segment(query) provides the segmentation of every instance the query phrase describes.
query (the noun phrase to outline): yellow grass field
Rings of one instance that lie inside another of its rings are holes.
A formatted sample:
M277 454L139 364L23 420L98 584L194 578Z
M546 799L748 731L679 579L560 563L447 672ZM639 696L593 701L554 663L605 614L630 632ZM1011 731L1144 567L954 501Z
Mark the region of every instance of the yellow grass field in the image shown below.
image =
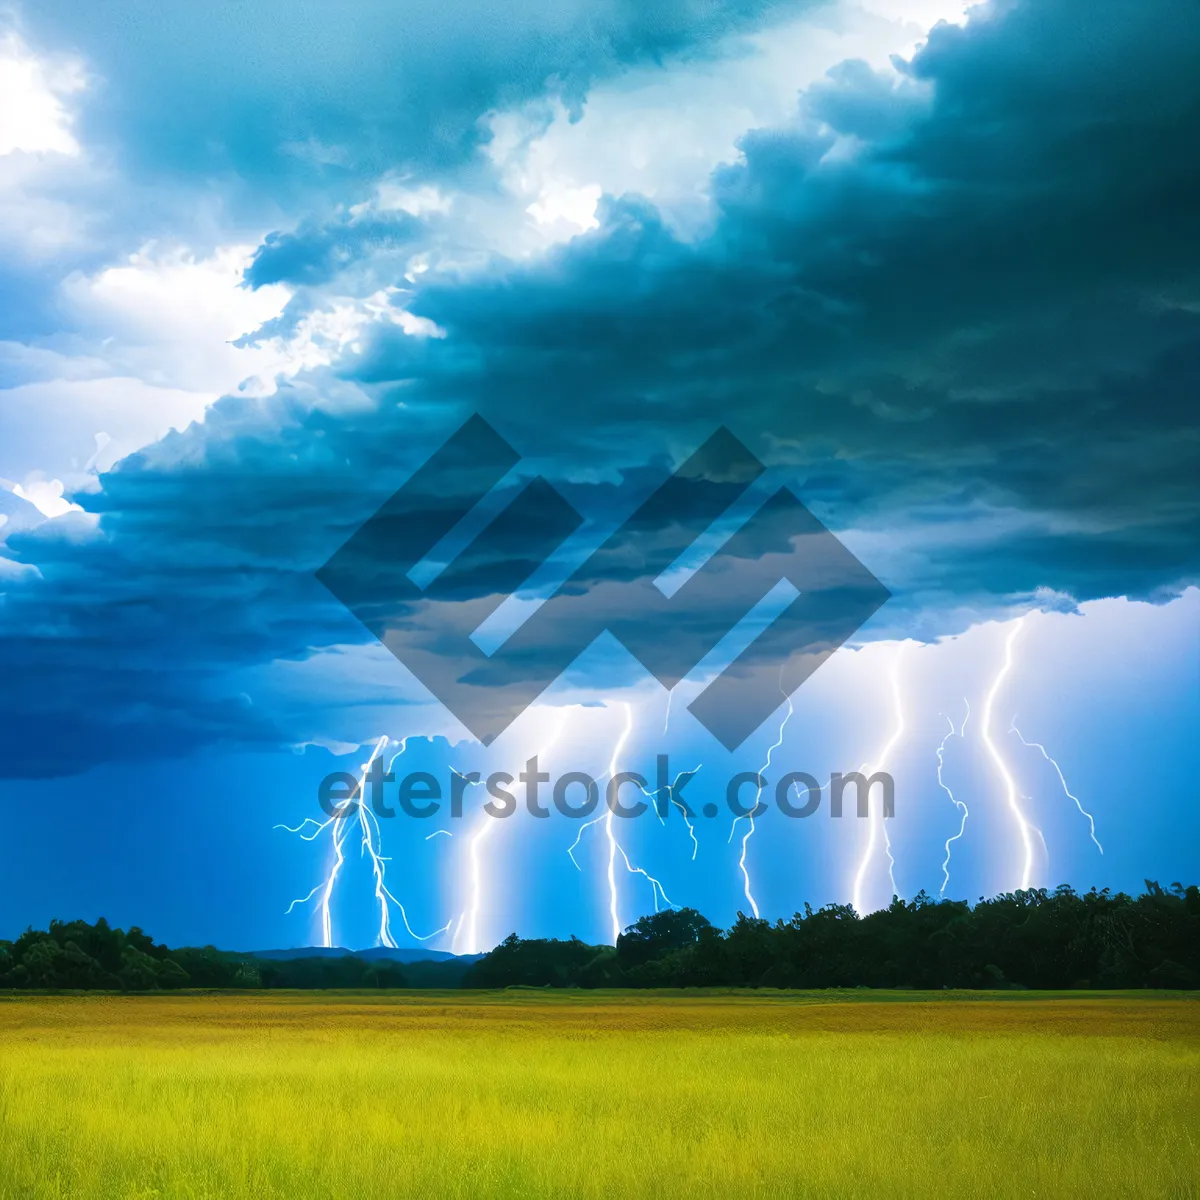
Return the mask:
M289 993L0 997L0 1195L26 1197L588 1196L1185 1197L1200 1196L1200 1001L1176 997L838 993Z

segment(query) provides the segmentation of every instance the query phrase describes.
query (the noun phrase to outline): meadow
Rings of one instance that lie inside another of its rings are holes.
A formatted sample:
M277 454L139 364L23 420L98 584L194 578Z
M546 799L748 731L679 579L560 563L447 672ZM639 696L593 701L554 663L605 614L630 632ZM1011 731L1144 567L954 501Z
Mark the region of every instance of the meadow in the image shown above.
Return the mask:
M0 996L0 1194L6 1197L609 1196L1070 1196L1191 1197L1200 1194L1200 1001L1177 994L901 993L615 993L511 991L499 993L289 993Z

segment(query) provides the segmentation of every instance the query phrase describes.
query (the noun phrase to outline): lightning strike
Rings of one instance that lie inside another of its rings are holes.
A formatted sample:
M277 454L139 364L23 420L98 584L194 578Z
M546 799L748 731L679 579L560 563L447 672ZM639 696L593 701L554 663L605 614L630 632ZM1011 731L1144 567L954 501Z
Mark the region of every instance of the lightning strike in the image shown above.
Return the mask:
M681 800L676 797L675 792L679 779L686 775L696 775L702 767L702 763L691 771L685 770L678 773L668 787L668 799L670 803L677 807L683 820L692 844L691 861L695 861L698 853L699 845L694 826L688 815L688 810ZM659 814L660 824L665 824L665 816ZM652 794L642 789L644 794L653 798Z
M943 779L944 753L947 742L953 736L962 739L970 714L970 703L964 698L966 710L961 727L956 732L952 721L947 717L948 730L936 752L938 765L937 770L938 783L959 811L961 816L959 831L945 841L945 858L942 865L943 875L943 883L939 891L939 896L944 896L949 883L949 872L952 843L963 837L969 813L967 805L956 797Z
M478 928L480 911L483 902L484 884L481 855L497 823L487 812L480 812L478 820L478 825L469 842L468 856L471 886L471 900L467 910L465 926L469 953L481 953ZM570 710L570 706L559 709L558 721L549 739L534 755L539 758L550 750L558 741L565 727Z
M615 946L622 928L619 915L619 902L616 875L616 862L619 855L629 873L640 875L650 883L656 912L660 911L659 898L668 907L677 908L667 895L661 881L633 863L617 839L613 823L616 814L606 803L604 814L581 825L574 841L567 852L577 870L583 870L574 855L587 828L600 823L604 824L608 850L606 873L609 901L608 907L612 941ZM611 779L616 775L619 758L631 734L633 726L633 707L625 701L625 724L612 752L606 774L600 782ZM643 794L652 799L654 795L641 788ZM694 830L692 835L695 846Z
M868 808L869 830L868 840L854 879L852 905L859 915L865 915L863 891L867 872L874 855L878 839L881 832L888 861L888 874L892 897L898 894L894 874L895 861L891 851L890 839L880 805ZM897 649L890 668L890 681L895 723L891 735L872 765L863 764L861 771L869 776L883 769L903 736L906 726L900 682L900 664L906 643L901 642Z
M1024 746L1036 749L1041 753L1044 759L1052 765L1056 772L1065 795L1074 802L1078 810L1089 823L1090 838L1101 855L1105 854L1104 850L1096 835L1094 818L1090 812L1084 808L1080 800L1070 790L1058 762L1049 754L1041 743L1027 741L1016 725L1015 716L1010 726L1010 732L1015 732Z
M675 790L680 778L686 775L695 775L703 766L702 762L693 769L678 772L667 788L669 802L678 809L683 820L692 844L692 861L696 860L699 848L694 825L689 818L687 807L676 797ZM664 739L668 733L672 710L674 688L667 691L667 700L663 730ZM655 804L655 811L661 826L666 824L666 816L661 810L660 805ZM657 799L657 792L651 793L642 788L643 794L651 799Z
M757 790L750 815L744 816L739 815L734 818L727 843L731 842L738 822L744 819L747 823L747 829L742 838L738 866L742 877L744 895L751 908L755 918L759 918L759 910L751 889L751 881L746 862L748 842L755 832L756 825L753 813L757 808L760 801L763 788ZM769 747L764 764L757 773L763 779L769 769L774 752L782 746L785 728L793 714L793 701L788 695L787 704L787 711L780 723L776 741Z
M986 698L981 723L981 736L1003 783L1006 801L1019 832L1024 855L1019 887L1023 891L1030 887L1033 865L1033 840L1030 833L1034 829L1020 806L1020 795L1009 767L992 737L992 719L995 701L1014 663L1013 647L1023 627L1024 617L1016 620L1006 639L1003 664L994 679Z
M364 801L365 782L372 764L391 740L386 736L380 738L363 767L354 794L345 803L356 804L354 815L344 817L331 817L321 823L309 818L296 827L278 825L274 827L298 834L304 841L313 841L326 829L332 827L331 839L334 852L334 861L326 878L303 897L292 901L286 911L289 915L297 906L307 903L319 892L322 935L322 946L333 948L331 904L338 878L345 861L345 841L349 827L356 817L361 835L360 854L371 858L375 897L379 907L379 924L375 944L389 948L398 948L391 927L391 904L396 906L408 935L417 941L426 941L445 932L450 924L429 934L417 934L410 924L405 907L390 891L386 882L386 864L391 860L381 854L382 843L378 820ZM388 770L406 750L408 741L405 737ZM311 825L312 833L305 832Z

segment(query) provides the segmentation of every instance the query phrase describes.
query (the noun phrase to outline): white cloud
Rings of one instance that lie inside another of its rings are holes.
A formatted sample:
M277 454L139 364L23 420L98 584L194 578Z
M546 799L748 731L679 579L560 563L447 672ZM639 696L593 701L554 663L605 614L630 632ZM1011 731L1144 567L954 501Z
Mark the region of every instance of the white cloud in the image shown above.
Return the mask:
M402 211L417 217L432 213L443 214L449 213L453 199L437 187L429 184L410 186L406 181L388 178L378 183L373 204L356 205L349 211L356 216L373 208L379 212Z
M488 117L492 137L486 149L508 190L536 225L543 243L566 239L594 226L594 197L635 193L651 198L678 232L686 236L702 228L708 213L708 187L714 167L739 159L737 140L750 129L782 125L795 113L799 93L838 63L855 57L885 68L894 54L909 54L937 19L963 19L960 0L868 0L863 4L820 7L793 22L729 42L722 57L665 69L643 66L592 91L578 120L559 103L548 109L544 101Z
M72 114L65 100L85 87L86 79L80 63L72 59L37 58L16 33L0 31L0 252L10 261L38 262L84 242L90 214L81 208L76 198L103 174L84 154L72 131Z
M265 288L255 292L241 286L241 275L252 251L250 246L223 247L207 258L149 246L126 261L91 274L73 273L61 284L60 305L68 329L42 347L7 343L0 358L22 382L0 392L0 472L20 479L35 471L66 483L67 490L84 485L90 472L106 469L121 457L201 418L212 401L250 379L256 389L269 389L275 373L287 364L280 347L238 348L231 341L279 314L291 294L284 288ZM25 483L28 498L48 515L56 515L65 502L49 482Z
M152 243L120 265L110 266L93 275L71 274L61 286L65 313L82 333L102 340L102 354L111 366L157 387L173 387L213 395L232 390L250 376L270 377L279 366L277 355L260 349L235 347L231 342L280 314L292 293L277 284L254 290L242 286L242 276L254 249L248 245L221 246L209 258L198 258L182 248L159 248Z
M407 266L410 280L423 271L465 274L486 267L496 252L512 258L530 258L595 227L599 197L636 193L652 200L675 231L686 238L702 232L710 215L709 188L714 167L740 158L737 142L749 130L783 125L796 114L800 93L834 66L855 57L885 69L894 54L909 55L937 19L961 19L963 0L865 0L817 7L796 20L750 35L732 37L712 55L665 66L639 66L592 89L580 113L546 98L485 114L480 121L488 136L483 152L498 175L501 187L449 191L434 182L384 176L369 200L349 209L354 217L395 210L433 218L431 242Z
M22 484L15 485L12 490L14 495L31 503L45 516L49 518L57 517L73 510L81 510L79 506L65 499L64 494L64 484L58 479L47 480L34 473Z
M603 191L599 184L588 184L581 187L565 186L559 183L543 186L538 200L528 205L526 210L541 225L563 222L576 228L572 232L598 228L596 210Z
M964 24L969 9L979 4L982 0L860 0L861 6L866 10L882 17L927 31L940 22L955 24Z
M395 306L396 289L384 289L362 299L338 298L304 316L292 333L239 348L232 342L281 314L292 292L279 284L252 291L240 283L253 247L242 245L222 247L207 258L149 246L122 263L92 274L74 273L61 285L62 308L73 330L44 347L0 343L0 364L28 381L0 391L0 473L19 479L35 471L65 482L67 490L87 486L89 475L109 469L119 459L205 416L208 407L225 393L264 395L274 390L276 379L332 364L342 353L358 351L367 326L382 321L392 322L412 337L442 337L445 333L432 322ZM28 498L50 516L65 502L50 484L36 483Z
M40 59L34 55L16 33L10 31L0 38L0 156L21 152L32 154L54 153L77 156L80 148L71 131L71 116L63 99L77 92L86 85L82 66L73 60L52 61Z
M220 247L209 259L199 259L179 249L162 252L150 245L124 263L91 276L73 275L63 284L64 303L78 327L104 339L101 354L109 365L120 367L153 387L182 389L211 398L237 390L258 394L272 390L275 377L330 364L342 351L356 349L364 329L374 321L392 321L413 336L443 336L437 326L392 304L397 289L384 289L362 299L334 298L327 307L306 315L290 336L263 339L259 345L236 346L232 343L280 315L292 294L285 285L268 285L252 291L241 283L254 249L250 245Z
M113 375L87 379L56 378L34 381L0 391L0 474L20 479L37 470L66 481L69 486L78 485L91 470L106 470L119 458L165 435L171 428L182 429L202 415L218 394L155 386L135 377Z
M53 155L47 156L12 153L0 156L0 252L8 262L40 263L87 242L89 228L94 216L79 199L86 187L79 186L97 179L97 173L81 159Z

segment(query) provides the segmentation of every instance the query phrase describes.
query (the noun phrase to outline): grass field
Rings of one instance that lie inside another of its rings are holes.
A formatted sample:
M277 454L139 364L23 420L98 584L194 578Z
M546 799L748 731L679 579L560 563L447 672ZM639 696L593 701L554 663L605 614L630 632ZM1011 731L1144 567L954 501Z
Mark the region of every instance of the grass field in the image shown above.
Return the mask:
M386 993L0 997L0 1194L10 1196L158 1197L481 1196L485 1195L1188 1197L1200 1195L1200 1001L1176 997L838 993L518 993Z

